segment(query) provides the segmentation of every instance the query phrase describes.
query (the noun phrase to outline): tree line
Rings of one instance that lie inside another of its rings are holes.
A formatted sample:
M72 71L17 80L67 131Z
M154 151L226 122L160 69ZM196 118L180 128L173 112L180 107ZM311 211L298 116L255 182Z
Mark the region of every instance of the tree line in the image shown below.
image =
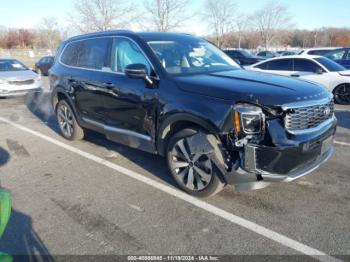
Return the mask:
M350 46L350 28L322 28L315 30L305 30L295 29L293 18L289 12L289 7L278 2L269 2L249 14L241 12L238 4L233 0L200 0L201 5L195 9L188 0L142 0L141 5L129 0L75 0L72 10L66 14L69 25L65 28L59 25L55 18L44 18L41 24L35 29L14 29L0 28L0 48L56 48L59 42L71 35L83 33L116 29L132 29L148 31L183 31L184 26L197 20L197 24L207 28L207 33L203 36L220 47L233 47L249 49L279 47L299 47L304 48L318 46Z

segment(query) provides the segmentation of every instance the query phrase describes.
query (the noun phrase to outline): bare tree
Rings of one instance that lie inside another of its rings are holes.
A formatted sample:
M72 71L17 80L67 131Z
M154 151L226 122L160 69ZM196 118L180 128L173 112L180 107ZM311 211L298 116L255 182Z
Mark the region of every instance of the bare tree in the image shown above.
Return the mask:
M233 29L234 25L234 20L236 19L237 5L231 0L205 0L204 10L203 14L203 18L207 21L209 27L212 28L217 46L220 47L223 45L223 39L224 35Z
M241 44L242 40L249 29L250 29L251 25L251 17L248 16L244 14L238 14L235 19L235 30L237 35L238 41L238 48L241 48Z
M144 27L149 27L154 30L165 32L173 30L181 26L183 22L189 19L191 17L187 14L188 0L144 0L144 5L146 13L144 18L151 22L149 26L147 22L144 25Z
M133 6L129 4L126 0L75 0L74 8L74 12L69 14L72 26L74 26L76 30L83 33L95 31L103 31L118 28L123 28L128 25L134 17L132 17L134 10Z
M285 5L275 2L269 2L260 9L254 13L254 22L255 26L258 31L263 42L265 48L267 49L271 43L278 34L279 30L284 30L292 27L291 18L289 14L288 9Z
M56 19L52 17L47 17L49 18L43 18L41 23L38 28L37 32L36 43L37 46L42 47L48 48L52 50L56 49L61 40L61 34L60 32L58 23Z

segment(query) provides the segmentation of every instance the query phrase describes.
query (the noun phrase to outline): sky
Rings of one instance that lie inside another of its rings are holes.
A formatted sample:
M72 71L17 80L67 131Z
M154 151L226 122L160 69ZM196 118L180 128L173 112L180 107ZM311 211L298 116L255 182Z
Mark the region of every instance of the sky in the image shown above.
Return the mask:
M73 4L73 0L0 0L0 25L8 27L14 27L33 28L39 24L43 17L55 17L62 25L68 25L67 17L67 13L71 11ZM290 13L294 19L293 23L297 29L316 29L322 27L350 27L350 0L278 0L288 6ZM249 14L271 0L233 0L239 7L240 12ZM185 28L190 31L200 34L206 33L207 29L202 26L199 19L191 21L187 21ZM190 8L197 11L201 10L204 0L188 0L190 4ZM142 8L142 0L129 0L132 2Z

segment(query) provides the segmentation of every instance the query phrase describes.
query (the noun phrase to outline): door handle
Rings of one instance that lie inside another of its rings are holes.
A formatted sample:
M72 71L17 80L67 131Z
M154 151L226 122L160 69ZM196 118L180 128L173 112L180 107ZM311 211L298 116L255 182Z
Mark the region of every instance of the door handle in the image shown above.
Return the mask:
M300 77L300 75L298 74L291 74L291 77Z

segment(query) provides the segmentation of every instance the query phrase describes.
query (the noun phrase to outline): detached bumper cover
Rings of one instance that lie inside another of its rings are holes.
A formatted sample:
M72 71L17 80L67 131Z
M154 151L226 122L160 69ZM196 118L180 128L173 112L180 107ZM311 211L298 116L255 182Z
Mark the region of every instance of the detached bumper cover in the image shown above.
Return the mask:
M289 182L300 178L312 172L332 156L334 149L333 139L336 128L336 118L331 126L319 133L312 136L289 137L282 128L278 133L278 126L281 127L278 123L271 124L269 128L273 128L270 133L272 140L276 146L267 146L251 144L245 144L242 155L242 165L240 169L231 174L226 175L228 183L233 184L237 190L246 190L263 188L274 182Z

